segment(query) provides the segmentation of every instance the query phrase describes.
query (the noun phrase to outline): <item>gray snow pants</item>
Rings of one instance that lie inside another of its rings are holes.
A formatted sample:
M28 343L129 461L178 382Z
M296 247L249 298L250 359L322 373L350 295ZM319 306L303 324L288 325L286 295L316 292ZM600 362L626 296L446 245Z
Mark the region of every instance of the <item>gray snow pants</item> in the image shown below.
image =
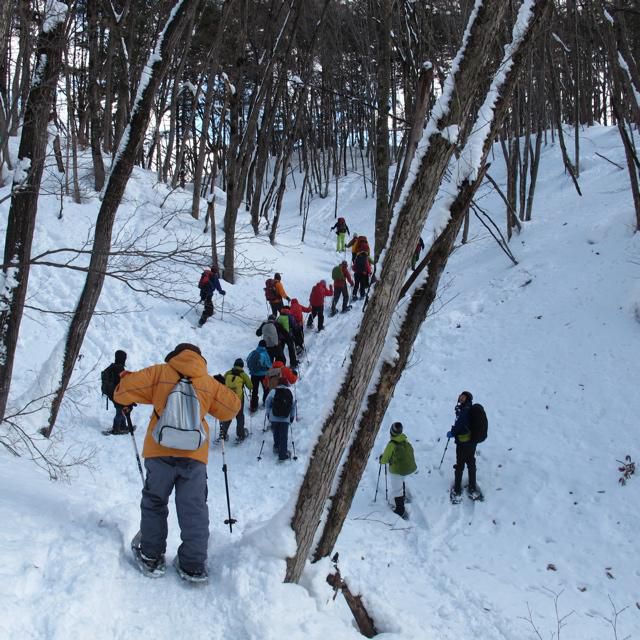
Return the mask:
M146 477L141 503L141 550L145 555L156 558L165 553L168 530L167 522L169 498L175 486L175 501L182 542L178 550L180 565L185 571L199 571L205 568L209 534L209 519L207 501L207 469L204 463L192 459L166 456L145 459Z

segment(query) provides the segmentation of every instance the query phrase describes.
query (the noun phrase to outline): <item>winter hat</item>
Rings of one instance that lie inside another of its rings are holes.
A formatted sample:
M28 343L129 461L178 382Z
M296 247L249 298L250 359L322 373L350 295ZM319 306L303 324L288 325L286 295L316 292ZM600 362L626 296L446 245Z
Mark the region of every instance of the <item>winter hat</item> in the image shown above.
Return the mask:
M326 286L326 279L325 281L324 279L320 281L319 284L323 284L321 285Z
M218 268L216 266L212 265L210 269L212 273L218 273Z
M125 351L121 350L117 350L115 353L114 360L115 363L120 365L124 365L126 361L127 357L127 353Z
M464 391L460 393L460 396L464 395L465 396L466 396L468 404L469 403L473 403L473 395L468 391Z
M348 266L348 264L346 260L343 260L341 264L343 266Z
M394 422L391 426L390 431L391 436L395 436L399 435L403 433L403 427L402 423L398 422Z
M299 302L297 298L293 298L291 301L292 304L298 304Z
M234 363L234 367L243 368L244 366L244 362L241 358L237 358Z
M264 340L260 340L258 344L259 347L266 347L266 341Z
M198 346L188 343L179 343L165 358L165 362L169 362L169 360L185 350L190 350L196 353L201 356L201 352Z
M274 321L276 320L276 316L274 314L270 314L272 315L269 315L267 320L270 321Z
M281 280L281 274L279 273L275 273L274 278L276 280Z

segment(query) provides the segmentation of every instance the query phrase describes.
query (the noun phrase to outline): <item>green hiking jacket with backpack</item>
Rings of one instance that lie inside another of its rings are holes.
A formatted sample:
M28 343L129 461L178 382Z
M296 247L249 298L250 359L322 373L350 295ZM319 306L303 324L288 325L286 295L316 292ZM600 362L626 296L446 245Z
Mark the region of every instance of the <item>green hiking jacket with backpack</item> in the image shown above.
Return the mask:
M392 474L404 476L414 473L417 469L412 445L409 442L406 435L403 433L391 437L391 439L380 458L380 464L389 464L389 469Z

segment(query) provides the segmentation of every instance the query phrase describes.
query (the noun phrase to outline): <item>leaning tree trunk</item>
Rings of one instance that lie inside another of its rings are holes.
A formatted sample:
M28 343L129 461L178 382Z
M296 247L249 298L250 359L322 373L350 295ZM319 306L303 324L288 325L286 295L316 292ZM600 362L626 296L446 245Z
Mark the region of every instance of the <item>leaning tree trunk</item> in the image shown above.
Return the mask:
M434 108L415 161L415 181L405 187L406 195L400 199L400 210L392 221L391 238L388 248L377 260L382 263L379 281L365 311L342 386L338 392L332 410L323 425L298 495L295 511L291 524L296 537L296 552L287 561L286 582L297 582L301 576L342 456L349 440L363 400L371 380L378 370L378 363L392 317L398 303L400 287L409 265L415 244L454 150L454 145L446 132L454 125L460 125L460 140L466 136L473 104L477 99L482 79L486 77L487 55L506 9L504 0L476 0L463 41L442 94Z
M331 554L365 468L382 421L407 362L421 327L436 296L439 282L474 194L481 182L488 167L485 163L493 141L509 107L509 99L533 37L551 6L549 0L538 0L523 31L514 31L512 43L507 49L500 68L505 74L495 79L473 129L476 133L463 150L454 175L458 175L456 196L449 208L449 220L427 253L421 264L421 268L428 264L428 275L414 290L397 334L397 357L383 361L378 381L367 399L366 408L358 425L357 432L341 471L339 484L331 500L331 505L318 543L314 552L314 561ZM417 269L402 289L401 295L407 292L422 269ZM476 148L482 148L481 157L473 157ZM475 168L479 170L475 176L470 172ZM447 185L448 192L452 185Z
M89 268L84 287L73 316L67 335L61 373L52 403L47 427L41 431L48 438L54 427L63 397L71 377L76 360L101 292L107 268L112 232L116 214L135 161L142 145L147 128L155 94L168 65L169 59L186 24L192 20L201 0L178 0L171 12L154 50L150 55L144 68L128 126L115 157L113 168L109 176L103 200L97 218L93 246Z
M4 419L12 375L15 354L29 278L31 253L41 181L45 162L48 136L48 121L54 105L56 87L62 64L62 54L65 41L66 6L60 3L54 6L57 12L46 14L38 40L36 57L38 70L28 95L18 155L18 166L14 177L11 202L7 224L0 293L0 422Z
M90 140L94 174L94 186L96 191L101 191L105 181L105 169L101 151L102 120L100 116L100 85L99 81L100 55L98 25L98 11L97 2L89 2L87 6L89 53L88 86L90 118Z

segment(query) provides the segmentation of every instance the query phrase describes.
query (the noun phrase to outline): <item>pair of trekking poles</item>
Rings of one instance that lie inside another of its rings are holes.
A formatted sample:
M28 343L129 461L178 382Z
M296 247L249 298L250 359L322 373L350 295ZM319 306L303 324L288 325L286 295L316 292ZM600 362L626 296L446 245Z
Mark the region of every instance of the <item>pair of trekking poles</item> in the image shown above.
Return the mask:
M290 428L292 448L293 454L292 458L295 462L298 459L295 446L295 442L293 432L293 423L289 425ZM266 440L267 439L263 437L263 438L257 459L259 462L262 458L262 454ZM263 433L266 433L268 431L268 427L266 425L266 419L267 417L265 413L265 419L263 427Z
M202 300L198 300L190 306L186 312L182 315L181 314L180 319L184 319L196 306L202 302L204 302ZM222 321L224 318L224 304L225 296L222 296L221 318Z
M225 485L226 499L228 511L228 519L224 519L224 524L228 524L232 534L232 526L238 521L231 516L230 499L227 469L224 444L224 439L222 439L222 449L223 465L222 470L224 475ZM145 484L145 480L141 461L137 445L134 434L134 429L129 411L124 415L126 415L127 424L129 428L138 468L144 489Z

